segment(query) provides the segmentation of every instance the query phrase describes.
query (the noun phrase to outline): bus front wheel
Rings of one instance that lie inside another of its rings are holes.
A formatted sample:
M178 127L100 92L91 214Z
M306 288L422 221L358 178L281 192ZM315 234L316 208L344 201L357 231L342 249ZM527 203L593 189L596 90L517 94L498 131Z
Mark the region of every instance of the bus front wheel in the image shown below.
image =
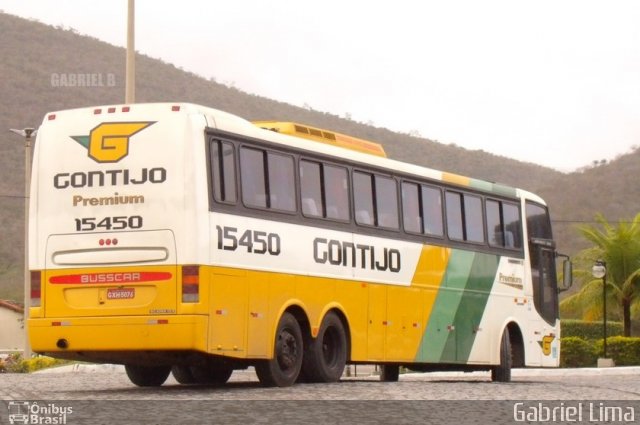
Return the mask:
M303 357L303 342L301 329L296 319L292 314L285 312L279 321L275 337L274 355L272 359L255 364L256 372L260 381L263 386L273 386L284 387L293 385L298 377L301 369Z
M167 379L171 371L171 366L151 366L129 365L125 365L125 370L131 382L140 387L150 387L161 386Z
M494 366L491 370L492 381L497 382L511 382L512 354L512 350L509 332L506 328L502 336L500 348L500 363L498 366Z

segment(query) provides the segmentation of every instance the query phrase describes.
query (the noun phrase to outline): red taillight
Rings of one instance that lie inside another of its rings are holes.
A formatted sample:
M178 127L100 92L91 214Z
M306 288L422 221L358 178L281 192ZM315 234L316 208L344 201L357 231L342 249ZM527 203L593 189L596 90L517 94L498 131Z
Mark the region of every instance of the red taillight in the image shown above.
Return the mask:
M182 303L195 303L199 302L199 266L195 265L182 266Z
M118 239L116 238L112 239L100 239L98 243L99 243L100 246L103 246L108 245L106 246L114 245L114 246L118 244Z
M180 111L180 106L178 105L174 105L171 107L171 111L177 112Z
M33 307L40 307L41 303L41 271L31 271L30 275L31 279L30 286L31 301L30 306Z

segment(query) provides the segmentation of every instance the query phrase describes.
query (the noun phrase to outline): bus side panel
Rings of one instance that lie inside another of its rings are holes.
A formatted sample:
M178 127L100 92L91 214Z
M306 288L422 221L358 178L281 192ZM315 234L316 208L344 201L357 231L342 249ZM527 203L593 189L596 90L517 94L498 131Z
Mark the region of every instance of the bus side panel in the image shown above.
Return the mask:
M427 306L425 298L426 291L420 288L411 287L407 288L394 287L390 286L387 290L387 307L386 346L385 361L412 361L418 351L423 330L422 323L423 312Z
M209 350L214 354L244 357L246 350L246 338L248 285L245 272L240 271L236 273L228 270L224 271L216 270L212 275L210 283L210 307Z

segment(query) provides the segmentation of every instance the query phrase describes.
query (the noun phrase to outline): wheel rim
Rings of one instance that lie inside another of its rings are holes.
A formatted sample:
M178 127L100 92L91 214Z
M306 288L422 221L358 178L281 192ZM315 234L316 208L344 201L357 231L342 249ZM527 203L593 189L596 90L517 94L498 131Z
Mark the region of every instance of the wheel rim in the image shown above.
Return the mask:
M295 336L289 329L285 329L278 335L277 354L277 361L280 368L284 373L294 370L299 356L299 347Z
M322 355L324 363L328 366L334 366L337 361L337 349L339 342L339 336L337 330L333 327L329 327L326 331L323 337L322 342Z

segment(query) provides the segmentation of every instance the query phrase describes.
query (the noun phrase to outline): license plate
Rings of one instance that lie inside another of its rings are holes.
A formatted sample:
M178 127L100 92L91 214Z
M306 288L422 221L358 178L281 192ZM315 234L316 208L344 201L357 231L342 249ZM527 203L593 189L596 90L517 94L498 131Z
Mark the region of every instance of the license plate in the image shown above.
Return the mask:
M109 288L107 291L107 298L108 300L131 299L135 298L135 288Z

